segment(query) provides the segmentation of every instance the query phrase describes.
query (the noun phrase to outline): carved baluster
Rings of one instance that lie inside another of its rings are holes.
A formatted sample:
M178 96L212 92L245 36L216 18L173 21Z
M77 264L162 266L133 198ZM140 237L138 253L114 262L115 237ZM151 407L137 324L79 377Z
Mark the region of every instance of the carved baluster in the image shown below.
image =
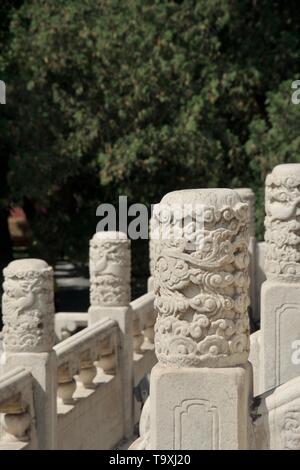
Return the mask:
M2 437L2 441L21 441L25 442L29 441L30 429L31 421L31 417L27 406L21 403L21 398L19 394L17 397L14 397L4 403L0 403L1 424L5 433Z
M78 370L69 364L64 364L58 367L58 387L57 392L58 398L58 402L64 404L74 404L73 396L76 390L76 382L74 376Z
M95 383L94 385L93 381L97 374L97 369L94 364L94 356L91 350L86 350L88 351L83 352L80 357L80 371L78 375L78 381L83 387L87 389L91 389L95 388Z
M153 345L154 343L154 338L155 334L154 331L155 319L155 315L153 314L147 316L145 324L145 329L144 327L143 333L144 337L145 345Z
M141 348L141 347L144 342L144 337L141 331L140 320L137 314L133 320L133 344L134 352L135 352L142 355L143 351Z
M100 342L100 347L101 353L99 361L97 362L97 366L103 369L104 373L109 375L113 375L115 374L116 362L116 357L114 347L114 345L111 337L109 337Z

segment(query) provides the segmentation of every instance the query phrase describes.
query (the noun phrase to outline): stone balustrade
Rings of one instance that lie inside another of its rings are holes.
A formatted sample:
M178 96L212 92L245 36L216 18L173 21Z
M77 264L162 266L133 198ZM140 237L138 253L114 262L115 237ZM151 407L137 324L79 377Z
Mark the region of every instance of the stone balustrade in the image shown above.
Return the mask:
M131 447L141 449L300 449L300 343L299 254L298 245L300 164L276 166L266 180L266 242L256 243L254 232L254 196L250 189L209 189L178 191L166 195L154 211L151 223L150 270L148 293L132 301L130 297L130 242L124 233L108 232L94 234L90 244L90 307L88 312L54 312L53 271L43 260L30 259L13 261L4 271L3 318L3 350L0 359L0 449L113 449L123 440L132 438L134 427L140 420L140 439ZM254 321L261 315L261 329L250 335L248 319L249 296ZM151 372L151 393L147 400L147 392L140 401L137 392L146 390L145 379Z
M275 167L266 179L265 205L266 209L265 226L265 263L266 281L262 284L261 295L261 332L259 370L259 387L260 393L264 393L300 375L299 363L293 360L293 346L300 341L300 292L299 288L300 274L300 238L299 234L300 222L299 214L300 198L300 164L283 164Z
M55 328L56 342L59 342L69 337L88 326L88 316L86 312L58 312L55 316Z
M133 314L133 319L134 327L133 331L134 351L138 353L143 353L147 345L154 345L154 327L156 319L156 313L154 309L154 293L150 291L147 293L131 302L130 304Z
M109 319L105 319L97 324L87 328L63 341L54 347L57 356L58 378L58 395L59 403L68 404L74 404L73 396L78 385L89 389L93 389L95 385L93 381L97 374L97 369L95 364L103 369L104 373L112 373L117 363L117 353L118 349L117 336L117 325L115 321Z
M5 449L18 450L26 448L34 448L36 443L36 433L33 400L33 380L29 371L19 367L7 373L0 376L0 443L0 450Z
M55 342L54 323L54 303L53 270L45 261L37 259L24 259L11 262L4 270L4 276L2 304L3 322L3 340L4 352L1 363L1 372L6 373L21 365L31 372L35 385L33 389L35 408L35 416L37 430L38 448L43 449L53 449L57 447L56 434L56 376L57 370L56 357L53 347Z
M250 371L247 362L250 347L248 318L249 262L249 205L242 200L237 192L229 189L201 189L177 191L167 194L162 200L154 214L160 235L158 252L155 258L154 277L155 308L158 314L155 329L155 348L159 363L152 369L150 393L150 441L147 448L180 450L189 449L246 449L248 421L247 411L250 392ZM243 413L238 416L235 409L242 409ZM224 394L232 396L231 400L224 399Z
M154 329L156 318L156 313L154 309L154 295L153 291L151 291L134 300L130 304L133 316L133 346L134 350L133 359L133 374L134 388L138 388L142 382L152 369L157 361L154 344ZM134 404L134 422L138 423L141 413L141 405L135 397Z
M147 285L148 291L154 290L153 289L153 279L154 273L155 259L157 254L158 246L159 246L157 236L157 226L155 222L155 217L151 216L149 224L149 267L150 275L148 279Z

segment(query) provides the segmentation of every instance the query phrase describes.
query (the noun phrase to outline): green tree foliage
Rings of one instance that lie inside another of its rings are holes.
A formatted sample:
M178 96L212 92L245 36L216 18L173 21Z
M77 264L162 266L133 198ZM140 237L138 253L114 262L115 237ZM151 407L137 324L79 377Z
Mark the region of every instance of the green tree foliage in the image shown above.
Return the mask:
M47 255L70 254L78 258L84 254L88 238L95 229L95 208L101 202L115 202L119 194L125 194L134 202L157 202L167 191L190 187L224 187L251 186L259 197L259 231L261 235L263 195L261 190L267 170L280 161L297 161L299 152L297 129L300 108L290 104L290 83L298 77L300 50L300 23L298 2L273 0L185 0L181 1L139 0L28 0L15 12L10 27L10 42L6 57L6 71L10 78L10 100L14 115L14 123L11 135L15 151L11 153L9 181L13 197L20 202L26 198L34 207L35 247Z
M13 154L13 116L9 109L4 105L0 105L0 112L0 187L0 285L2 282L2 270L12 258L12 247L7 222L10 199L9 189L7 179L9 159L10 155ZM4 51L9 41L9 26L12 14L15 8L21 7L22 0L2 0L0 5L0 79L7 83L6 64Z

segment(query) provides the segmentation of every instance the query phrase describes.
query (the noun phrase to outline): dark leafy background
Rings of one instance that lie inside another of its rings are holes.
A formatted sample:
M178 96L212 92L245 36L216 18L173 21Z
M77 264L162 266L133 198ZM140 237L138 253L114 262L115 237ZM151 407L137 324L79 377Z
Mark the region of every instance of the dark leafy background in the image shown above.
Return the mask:
M67 257L77 262L87 261L88 240L96 228L95 208L102 202L116 203L119 195L127 195L130 202L155 203L170 190L195 187L252 187L257 196L257 236L263 237L263 187L266 174L277 162L300 161L300 144L299 129L300 107L291 104L291 81L300 78L300 9L297 1L261 0L193 0L175 1L137 0L44 0L2 1L0 8L0 77L7 82L7 105L1 107L0 124L1 179L0 183L1 233L1 261L4 266L10 253L5 233L6 208L13 203L25 207L33 230L32 253L53 263L58 258ZM147 274L146 244L141 242L133 245L135 278L145 278Z

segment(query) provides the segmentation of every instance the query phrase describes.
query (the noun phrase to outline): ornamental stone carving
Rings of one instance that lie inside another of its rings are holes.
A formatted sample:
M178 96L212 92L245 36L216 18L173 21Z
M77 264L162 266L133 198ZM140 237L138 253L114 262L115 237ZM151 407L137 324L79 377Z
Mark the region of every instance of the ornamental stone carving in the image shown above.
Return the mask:
M166 195L154 212L159 228L160 238L154 273L155 306L158 316L155 328L155 346L157 356L160 362L180 366L207 367L223 367L241 364L247 361L249 350L249 330L247 308L249 303L248 292L249 283L248 266L249 262L248 247L248 205L242 202L237 192L229 189L200 189L194 190L175 191Z
M130 242L125 233L108 231L109 232L97 232L90 242L90 303L92 307L99 306L127 306L130 301Z
M158 227L157 222L157 218L153 217L150 218L149 229L149 244L150 270L150 274L152 277L154 273L155 261L156 255L158 247L158 241L156 235L157 229Z
M249 236L251 237L255 237L255 195L253 191L249 188L236 188L235 191L237 191L242 201L248 204L249 208Z
M54 327L53 273L52 268L48 266L46 262L36 259L24 259L11 262L4 270L4 278L2 304L4 326L3 331L5 350L9 352L47 352L51 350L55 342Z
M296 282L300 280L300 237L299 233L300 225L300 164L284 164L276 166L271 173L267 176L266 181L265 205L266 209L265 226L266 230L265 235L266 246L265 265L266 274L268 279L278 279L290 282Z
M284 416L284 421L282 429L282 432L284 444L284 448L290 450L300 450L300 409L294 409L292 410L287 410Z

